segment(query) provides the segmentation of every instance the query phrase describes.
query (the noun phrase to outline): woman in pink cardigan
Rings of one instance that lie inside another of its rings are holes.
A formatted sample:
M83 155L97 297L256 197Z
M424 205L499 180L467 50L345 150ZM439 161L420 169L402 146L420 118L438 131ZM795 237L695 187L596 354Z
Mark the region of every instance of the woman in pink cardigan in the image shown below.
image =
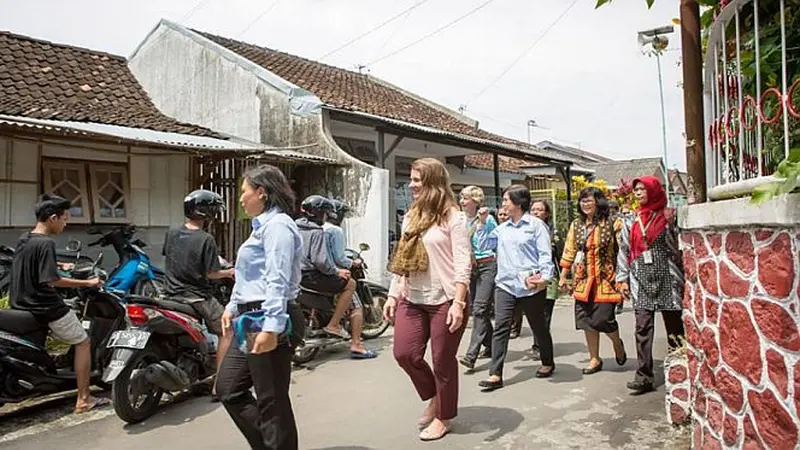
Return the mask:
M384 312L386 318L394 321L394 356L399 365L407 372L421 399L429 402L418 424L424 428L419 436L422 441L439 440L450 431L450 421L457 416L459 385L459 374L456 356L466 323L466 300L471 272L470 246L465 217L459 210L450 186L448 172L440 161L430 158L415 160L411 167L410 186L413 202L402 223L402 236L389 267L390 271L394 274ZM428 340L431 344L433 370L424 359Z

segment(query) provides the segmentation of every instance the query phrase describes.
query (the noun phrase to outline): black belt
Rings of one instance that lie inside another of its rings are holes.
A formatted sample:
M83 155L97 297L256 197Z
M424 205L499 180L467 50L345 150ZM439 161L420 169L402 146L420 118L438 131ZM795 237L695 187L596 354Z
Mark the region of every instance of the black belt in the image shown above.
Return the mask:
M261 310L262 308L263 302L257 301L249 302L241 304L237 304L238 316L249 312Z

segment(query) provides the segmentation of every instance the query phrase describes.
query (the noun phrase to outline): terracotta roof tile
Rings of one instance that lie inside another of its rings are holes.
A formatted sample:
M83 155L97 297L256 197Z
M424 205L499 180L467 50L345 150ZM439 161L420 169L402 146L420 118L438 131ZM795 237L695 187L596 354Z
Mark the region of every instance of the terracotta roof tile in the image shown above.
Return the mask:
M0 31L0 114L55 120L93 122L128 127L212 137L222 137L210 130L197 126L179 122L162 114L155 106L128 68L125 58L88 49L52 43L6 32Z
M466 166L475 169L494 171L493 154L481 153L483 154L475 154L464 156L464 162ZM499 170L503 172L512 173L523 173L522 167L531 166L535 164L528 162L519 159L498 155Z
M366 113L450 132L523 147L528 145L477 128L451 114L431 106L420 100L373 77L275 50L194 30L193 31L267 69L282 78L314 94L329 107Z

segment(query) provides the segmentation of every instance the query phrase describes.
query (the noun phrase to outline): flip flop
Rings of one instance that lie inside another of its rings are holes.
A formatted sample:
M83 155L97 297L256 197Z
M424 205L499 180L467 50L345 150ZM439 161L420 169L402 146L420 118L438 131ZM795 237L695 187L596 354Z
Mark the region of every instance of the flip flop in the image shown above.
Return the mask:
M338 337L345 340L349 340L351 337L349 333L343 328L342 328L337 331L332 330L328 327L324 327L323 330L327 333L333 336L337 336Z
M351 350L350 358L353 359L372 359L377 357L378 356L377 352L375 352L371 350L365 350L364 352L352 351Z
M73 414L83 414L88 412L96 408L106 406L111 404L111 401L109 399L100 397L95 397L92 404L81 407L80 408L76 407Z

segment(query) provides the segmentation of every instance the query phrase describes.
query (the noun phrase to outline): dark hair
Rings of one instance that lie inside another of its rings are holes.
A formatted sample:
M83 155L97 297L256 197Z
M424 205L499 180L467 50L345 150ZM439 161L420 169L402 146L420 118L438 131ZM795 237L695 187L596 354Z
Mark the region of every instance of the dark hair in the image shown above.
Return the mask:
M294 212L295 200L295 195L285 175L275 166L265 164L249 169L244 175L245 181L253 188L262 188L267 196L264 208L265 211L277 206L283 212L290 215Z
M72 207L71 202L68 200L59 196L49 194L45 194L41 196L34 209L34 213L38 222L45 222L53 215L61 216Z
M553 216L551 207L549 203L545 200L534 200L531 205L532 206L537 203L540 203L544 205L544 208L547 214L547 219L546 223L548 223L552 220Z
M508 195L510 201L515 205L521 208L525 212L529 212L531 203L531 197L530 192L526 186L522 185L516 184L512 185L505 189L504 193Z
M583 198L593 197L596 203L597 211L595 215L595 220L597 221L605 219L608 219L610 212L608 201L604 193L596 187L587 187L580 191L578 199L579 203ZM584 222L588 218L578 204L578 210L580 217Z

